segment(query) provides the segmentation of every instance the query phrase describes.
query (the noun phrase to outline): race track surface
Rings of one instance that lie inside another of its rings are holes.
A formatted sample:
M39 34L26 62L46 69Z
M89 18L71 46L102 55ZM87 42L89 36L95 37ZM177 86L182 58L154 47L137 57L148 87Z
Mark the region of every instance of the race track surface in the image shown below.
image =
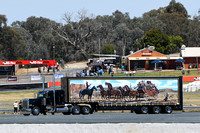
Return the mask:
M200 112L174 112L171 114L145 114L125 113L102 113L98 112L100 113L96 113L88 115L62 115L61 113L53 115L49 114L45 115L34 116L32 115L28 116L18 115L20 114L10 115L0 115L0 124L49 124L53 123L66 124L70 124L79 123L83 124L98 123L200 123Z

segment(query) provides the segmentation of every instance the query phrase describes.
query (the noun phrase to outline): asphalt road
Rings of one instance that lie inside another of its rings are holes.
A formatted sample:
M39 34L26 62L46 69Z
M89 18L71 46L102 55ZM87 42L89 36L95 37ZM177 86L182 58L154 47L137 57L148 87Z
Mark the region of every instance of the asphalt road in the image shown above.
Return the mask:
M59 114L51 115L51 114L35 116L31 115L29 116L17 115L19 114L11 115L0 115L0 124L49 124L56 123L69 124L82 123L86 124L95 123L200 123L200 112L174 112L171 114L145 114L125 113L102 113L98 112L100 113L96 113L88 115L65 115Z

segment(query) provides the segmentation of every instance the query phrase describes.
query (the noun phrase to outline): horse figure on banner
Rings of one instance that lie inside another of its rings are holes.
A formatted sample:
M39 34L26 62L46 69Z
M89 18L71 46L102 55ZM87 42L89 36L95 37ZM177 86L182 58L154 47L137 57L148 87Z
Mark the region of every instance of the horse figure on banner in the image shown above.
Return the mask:
M97 89L94 85L91 89L88 89L80 90L79 95L79 97L81 100L85 98L83 97L86 95L88 95L88 101L91 101L92 95L94 90L98 90Z
M102 85L98 85L97 88L100 88L100 93L102 98L107 98L108 94L107 90L106 92Z
M110 99L113 94L116 100L117 97L118 98L120 98L122 96L120 91L118 90L114 90L111 83L105 82L105 85L109 86L108 87L107 93L108 91L108 96Z
M128 87L130 86L126 85L122 88L125 88L125 96L129 96L127 97L132 98L136 97L137 93L137 91L131 90L132 89Z

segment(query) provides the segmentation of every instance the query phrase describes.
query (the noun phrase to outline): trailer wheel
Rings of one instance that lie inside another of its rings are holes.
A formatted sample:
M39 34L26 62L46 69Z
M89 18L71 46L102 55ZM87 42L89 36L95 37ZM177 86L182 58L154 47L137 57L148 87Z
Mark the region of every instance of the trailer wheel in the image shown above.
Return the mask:
M170 106L165 106L164 109L164 113L171 114L172 112L172 107Z
M91 109L90 108L86 106L87 107L82 107L82 113L86 115L89 114Z
M147 114L148 112L148 107L147 106L143 106L140 108L140 112L143 114Z
M75 115L79 115L81 111L79 106L74 106L72 110L72 114Z
M32 110L32 114L36 116L39 115L40 111L40 108L36 106L36 108L35 106Z
M159 114L161 112L161 108L158 106L153 106L152 111L153 114Z

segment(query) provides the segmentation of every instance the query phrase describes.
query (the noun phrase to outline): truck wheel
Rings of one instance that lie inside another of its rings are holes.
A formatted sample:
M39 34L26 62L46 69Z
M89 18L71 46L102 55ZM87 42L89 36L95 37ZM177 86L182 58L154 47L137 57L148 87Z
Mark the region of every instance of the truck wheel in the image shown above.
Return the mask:
M65 115L70 115L72 113L70 112L62 112L64 116Z
M153 106L152 111L153 114L159 114L161 112L161 108L158 106Z
M142 106L140 110L141 113L143 114L147 114L148 112L148 107L146 106Z
M164 113L171 114L172 112L172 107L170 106L165 106L164 109Z
M39 115L40 111L39 107L34 107L32 110L32 114L36 116Z
M82 113L86 115L89 114L91 109L88 107L82 107Z
M25 116L29 116L31 114L22 114Z
M80 107L78 106L74 106L72 110L72 114L75 115L79 115L81 111L80 112Z
M136 115L137 114L141 114L140 110L135 110Z

